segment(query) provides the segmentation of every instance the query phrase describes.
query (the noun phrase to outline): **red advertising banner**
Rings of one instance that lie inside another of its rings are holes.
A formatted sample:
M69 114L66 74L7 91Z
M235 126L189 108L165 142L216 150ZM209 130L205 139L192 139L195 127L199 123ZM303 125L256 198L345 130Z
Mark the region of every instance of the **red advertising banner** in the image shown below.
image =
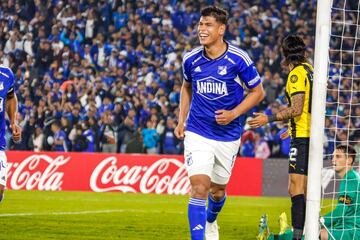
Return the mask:
M6 151L8 162L8 174L7 187L11 189L59 191L61 190L70 191L85 191L106 192L110 191L148 193L165 194L188 194L190 190L190 185L188 180L186 171L183 165L183 156L169 155L113 154L91 153L75 153L43 152L39 153L20 151ZM256 196L261 194L262 165L262 161L258 159L246 158L237 158L232 176L229 184L227 193L230 195L249 195Z

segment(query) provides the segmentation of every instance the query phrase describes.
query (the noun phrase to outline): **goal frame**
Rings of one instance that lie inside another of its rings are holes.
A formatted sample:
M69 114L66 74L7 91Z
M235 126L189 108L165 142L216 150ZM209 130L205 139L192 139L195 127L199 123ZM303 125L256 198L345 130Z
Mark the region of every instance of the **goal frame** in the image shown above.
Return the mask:
M308 173L307 195L306 206L305 239L310 240L319 240L319 224L321 197L321 172L323 165L323 150L324 134L325 120L326 100L328 76L328 70L329 48L331 29L331 14L332 0L322 0L317 2L316 36L315 37L314 70L314 74L312 98L311 128Z

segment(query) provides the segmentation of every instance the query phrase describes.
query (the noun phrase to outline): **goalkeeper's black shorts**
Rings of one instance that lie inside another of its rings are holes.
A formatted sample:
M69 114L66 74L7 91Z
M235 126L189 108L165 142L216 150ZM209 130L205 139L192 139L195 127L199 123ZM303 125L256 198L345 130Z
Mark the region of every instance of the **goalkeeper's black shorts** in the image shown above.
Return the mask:
M308 171L309 149L309 138L295 138L291 140L291 141L289 157L289 174L293 173L305 175L307 176Z

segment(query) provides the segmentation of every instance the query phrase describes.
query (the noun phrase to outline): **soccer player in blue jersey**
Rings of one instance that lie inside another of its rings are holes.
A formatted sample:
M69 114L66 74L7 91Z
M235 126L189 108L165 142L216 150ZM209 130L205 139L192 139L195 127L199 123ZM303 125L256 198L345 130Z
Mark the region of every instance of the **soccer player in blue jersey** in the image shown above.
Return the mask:
M191 196L188 207L188 217L192 240L203 240L205 235L207 240L219 239L218 227L216 220L218 214L223 206L226 199L225 189L230 177L239 148L242 129L239 117L256 105L264 98L264 92L259 75L252 61L246 52L232 45L224 40L227 22L227 12L215 6L208 6L201 11L201 16L198 26L198 36L201 46L185 54L183 58L183 71L184 79L181 91L180 110L178 124L174 132L177 137L184 140L185 149L184 153L186 166L191 184ZM244 97L245 87L250 92ZM206 198L209 202L206 210Z
M16 116L18 108L18 103L16 95L14 89L14 75L12 71L8 68L0 65L0 203L4 197L4 192L6 185L6 181L7 175L6 171L7 163L7 159L4 151L6 146L5 137L5 130L6 126L5 119L5 110L10 120L10 127L12 131L12 137L15 143L21 141L21 128L17 125L16 120Z

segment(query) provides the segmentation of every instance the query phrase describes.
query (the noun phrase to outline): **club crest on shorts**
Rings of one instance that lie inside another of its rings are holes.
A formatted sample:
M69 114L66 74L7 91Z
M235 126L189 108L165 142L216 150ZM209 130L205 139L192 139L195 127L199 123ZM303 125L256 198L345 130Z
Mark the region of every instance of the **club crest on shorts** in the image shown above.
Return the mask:
M192 153L188 153L190 154L187 154L185 158L185 163L186 161L187 166L191 166L193 162L192 157Z
M0 171L2 168L6 168L6 164L2 161L0 161Z
M217 72L219 75L223 75L227 74L227 66L218 66L218 68Z
M0 82L0 90L4 90L4 83L2 82Z

